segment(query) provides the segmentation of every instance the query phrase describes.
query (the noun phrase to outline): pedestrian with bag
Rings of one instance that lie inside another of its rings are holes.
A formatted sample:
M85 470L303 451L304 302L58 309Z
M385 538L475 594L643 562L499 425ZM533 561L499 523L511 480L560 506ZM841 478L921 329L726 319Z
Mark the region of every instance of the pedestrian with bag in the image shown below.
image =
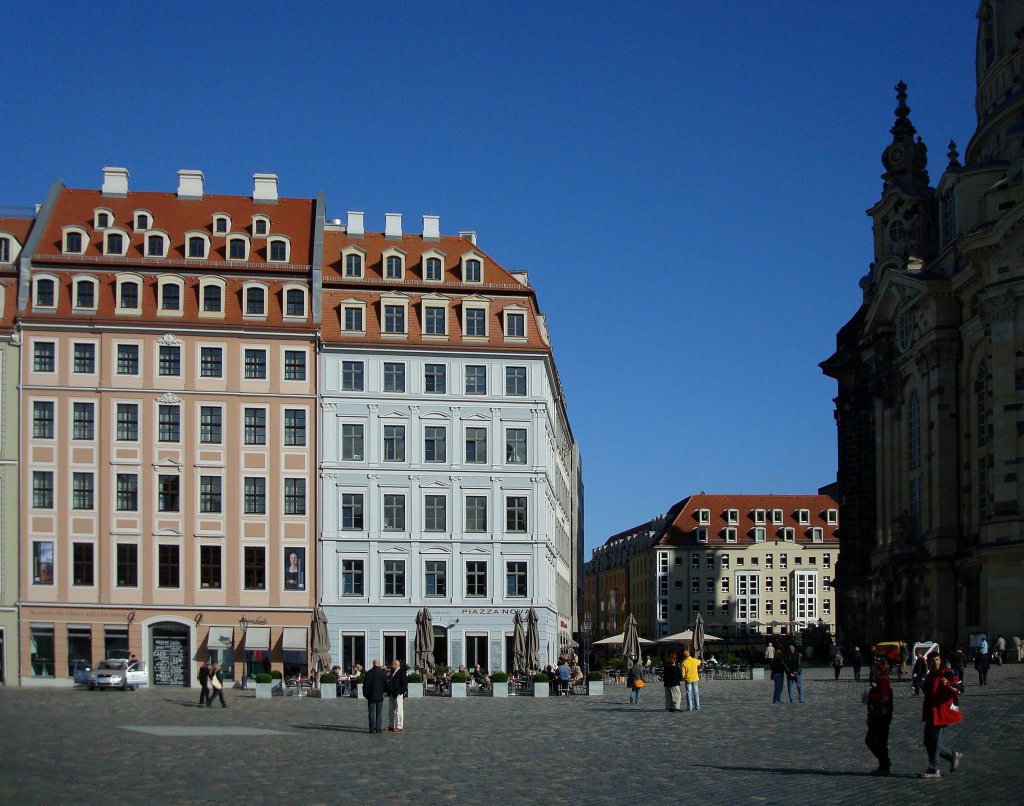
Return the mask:
M665 692L665 709L672 712L681 712L681 694L682 670L677 661L677 656L674 652L669 654L661 675L659 679L663 681Z
M212 707L213 702L216 698L220 698L221 708L227 708L223 693L223 676L221 672L219 663L215 663L210 670L209 687L209 694L207 704L207 708Z
M198 672L197 679L201 689L199 701L199 706L201 707L208 704L210 696L209 690L210 668L208 662L204 661L200 667Z
M797 691L798 699L801 704L804 700L802 685L802 677L801 658L794 645L790 645L786 654L783 659L783 663L786 671L787 685L787 692L790 704L794 702L793 697L793 688L795 684Z
M644 673L644 668L638 660L629 669L627 677L627 684L630 690L630 704L639 704L641 690L645 685L643 677Z
M889 775L891 764L888 748L888 738L892 718L894 694L890 678L890 663L885 659L881 658L875 661L872 687L864 693L862 700L867 704L867 719L868 729L864 739L866 745L878 761L878 767L870 774L875 775Z
M837 647L832 659L832 665L835 679L837 682L844 664L844 659Z
M939 769L940 758L950 763L949 773L955 772L961 764L962 753L945 747L943 743L944 728L962 721L963 716L959 706L960 682L952 670L946 669L942 657L936 653L929 657L930 670L923 684L924 699L922 705L922 720L924 724L923 743L928 753L929 761L927 770L919 775L923 778L941 778L942 774Z

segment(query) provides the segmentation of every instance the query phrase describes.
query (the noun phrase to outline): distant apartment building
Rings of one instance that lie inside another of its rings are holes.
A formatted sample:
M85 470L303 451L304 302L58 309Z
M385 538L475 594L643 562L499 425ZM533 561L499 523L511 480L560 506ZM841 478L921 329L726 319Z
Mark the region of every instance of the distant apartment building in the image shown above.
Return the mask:
M573 637L579 586L580 464L545 320L525 272L509 272L477 245L475 233L442 236L437 216L423 216L422 227L408 232L399 214L386 214L384 231L366 231L362 212L326 226L324 241L323 309L320 390L322 404L323 600L338 661L345 667L379 658L412 661L416 613L426 605L433 614L436 662L504 670L510 666L513 614L534 608L539 618L542 661L551 660Z
M700 493L675 504L666 514L609 539L585 566L586 611L594 626L594 639L621 632L625 615L634 614L642 636L654 640L686 629L700 612L710 633L725 637L791 634L806 626L823 625L834 631L835 611L832 583L839 554L839 511L836 502L828 495L711 495Z
M309 620L315 599L317 484L317 350L318 222L323 220L323 199L282 199L275 175L256 174L251 197L207 194L199 171L180 171L176 193L131 191L127 170L108 167L100 190L69 189L56 182L37 216L19 261L16 313L21 352L20 553L20 674L24 683L67 682L76 662L134 654L148 664L154 684L191 685L199 658L220 661L229 679L247 671L307 665ZM8 412L7 346L2 346L5 402L1 450L10 457ZM7 604L7 565L13 558L5 553L3 584ZM9 520L5 510L2 523L6 548Z

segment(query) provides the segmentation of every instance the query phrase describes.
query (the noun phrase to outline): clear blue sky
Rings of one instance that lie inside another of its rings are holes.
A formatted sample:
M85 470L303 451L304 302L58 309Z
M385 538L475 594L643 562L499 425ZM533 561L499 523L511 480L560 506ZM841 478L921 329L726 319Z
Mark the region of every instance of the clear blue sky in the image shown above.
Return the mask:
M860 304L858 282L872 257L868 208L880 197L881 152L890 139L897 80L907 81L912 120L930 149L932 181L941 175L950 138L963 149L973 129L975 0L720 2L695 3L361 3L232 4L46 3L8 4L4 14L0 207L40 203L54 178L74 187L99 187L103 165L126 166L135 190L174 191L179 168L203 169L208 192L249 194L252 172L277 172L282 196L327 195L329 218L365 210L367 227L382 230L385 212L440 215L443 233L477 229L480 244L507 268L528 270L549 320L572 423L584 457L587 554L610 535L650 518L689 493L810 493L835 478L834 384L816 366L833 351L835 333Z

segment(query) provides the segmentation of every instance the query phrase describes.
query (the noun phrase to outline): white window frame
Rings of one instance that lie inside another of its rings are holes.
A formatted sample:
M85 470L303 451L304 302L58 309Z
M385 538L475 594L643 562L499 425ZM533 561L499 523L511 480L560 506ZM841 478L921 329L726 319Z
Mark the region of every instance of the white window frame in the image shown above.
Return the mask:
M825 510L825 519L826 523L830 525L834 525L838 524L838 510L834 508L830 508Z
M485 274L485 260L483 255L474 249L461 255L460 260L460 269L462 282L466 284L480 285L486 281ZM469 260L477 260L480 264L480 279L472 281L467 278L467 268Z
M428 340L440 340L447 341L449 337L449 329L448 325L450 312L449 309L449 298L439 294L428 294L420 298L420 310L419 315L421 326L421 337ZM445 332L442 334L435 334L427 333L426 328L426 314L428 308L443 308L445 317Z
M250 256L251 243L246 234L235 232L228 232L225 236L224 256L225 260L236 261L248 261ZM230 246L233 241L240 241L244 243L243 258L232 258L230 255Z
M753 538L756 543L764 543L766 540L766 528L763 526L758 526L753 528Z
M226 301L226 283L224 279L216 276L200 277L198 305L199 309L198 314L199 318L218 318L222 319L225 317ZM221 306L219 311L210 311L204 310L205 289L210 285L217 286L221 292Z
M703 544L708 542L708 532L707 528L703 527L697 527L694 531L695 536L697 542Z
M783 522L783 510L775 508L771 510L771 521L772 525L781 525Z
M355 244L344 247L341 251L341 260L340 275L344 279L364 278L366 270L366 250ZM360 256L360 272L356 275L348 275L347 268L348 257L354 254Z
M304 321L308 320L310 311L308 289L305 285L298 283L286 283L282 289L282 314L284 319L292 321ZM302 293L303 301L303 315L288 314L288 292L297 290Z
M211 230L215 237L225 237L232 232L232 221L230 215L222 212L213 213L211 220ZM218 228L218 222L224 222L223 228Z
M778 534L779 538L784 542L795 542L795 528L786 526L779 529Z
M114 226L115 217L113 212L109 208L103 207L99 207L93 209L93 228L98 231L103 231ZM99 218L101 214L107 214L109 223L105 225L100 225Z
M142 249L144 257L159 258L167 258L169 253L170 241L169 237L165 231L149 229L143 233L143 240ZM151 254L149 250L149 243L151 237L160 237L163 244L161 254L157 255Z
M184 234L185 260L206 260L209 256L211 252L211 239L207 233L199 230L189 230ZM198 238L202 240L204 244L204 254L201 256L192 256L190 253L190 243L193 238Z
M485 341L489 339L490 311L490 301L483 297L473 295L466 297L461 301L461 313L462 339L465 341ZM484 313L484 335L469 335L467 332L467 315L469 310L482 310Z
M731 508L726 510L726 520L727 524L732 525L738 525L739 521L739 513L738 509Z
M764 525L766 522L766 511L763 509L754 509L752 512L752 519L755 525Z
M131 242L130 233L125 229L118 227L112 226L107 228L103 232L103 254L109 256L126 256ZM122 250L118 252L111 252L109 241L111 235L116 235L122 237Z
M143 298L146 286L141 275L129 273L124 273L116 275L115 304L115 315L141 316L144 302ZM122 292L122 287L129 283L134 283L138 288L138 306L135 308L124 308L121 306Z
M72 287L72 302L73 310L80 311L87 311L96 312L98 304L98 298L100 291L100 285L98 279L91 275L78 275L73 278ZM83 307L78 305L78 286L84 282L91 282L94 286L93 307Z
M505 306L501 311L503 332L505 341L518 342L526 342L529 336L528 325L529 321L526 308L517 304ZM509 317L514 314L523 316L523 334L519 336L510 335L509 330Z
M271 231L271 220L265 215L253 215L251 221L252 238L264 238L268 237ZM257 233L257 224L258 220L264 222L266 226L266 232L262 233Z
M705 508L700 508L702 509L698 509L696 514L698 523L702 525L706 525L710 524L711 517L710 510Z
M33 310L40 310L51 311L56 310L59 305L61 286L57 275L46 273L33 276L32 294ZM53 282L54 289L53 296L53 305L42 306L38 302L38 283L43 280L48 280Z
M380 334L382 339L407 339L409 334L409 297L404 294L393 292L387 292L380 295ZM397 306L403 308L403 331L385 331L385 312L386 306Z
M90 236L88 232L85 228L78 226L64 226L62 229L62 254L84 254L87 249L90 242ZM80 235L82 247L80 251L72 252L68 249L67 242L67 236L71 233L76 233Z
M812 527L809 531L809 535L812 543L820 544L824 542L824 531L822 527Z
M351 298L340 301L339 310L339 324L340 332L347 335L353 335L366 336L367 317L366 312L367 303L365 301ZM358 308L361 310L362 326L362 330L349 330L345 328L346 320L346 308Z
M266 241L266 262L282 264L291 262L291 240L288 236L281 234L268 235ZM285 246L285 256L283 260L274 260L271 256L273 245L278 242L282 242Z
M432 248L422 253L420 261L422 281L428 283L444 283L445 267L447 255L438 249ZM426 270L427 261L432 258L440 259L441 267L441 274L439 279L428 279Z
M175 275L163 275L158 278L157 316L170 317L183 317L184 313L185 284L183 278ZM164 309L163 306L165 288L169 286L176 286L179 291L179 307L176 309Z
M810 521L810 513L808 509L804 508L799 508L801 509L797 509L795 513L798 524L803 525L808 525Z
M400 282L405 280L406 272L406 253L397 247L392 246L383 250L381 256L381 278L386 282ZM399 261L399 277L395 278L387 276L387 263L389 257L397 257Z
M725 527L722 531L724 539L726 543L737 543L737 531L736 527L730 527Z
M242 313L243 319L266 320L269 314L270 298L270 289L266 282L251 280L242 284ZM263 292L263 311L260 313L250 313L248 310L248 292L253 289L261 289Z
M146 209L137 209L133 211L133 228L135 232L146 232L152 229L154 218L152 212ZM141 214L147 216L147 222L145 226L140 226L139 218Z

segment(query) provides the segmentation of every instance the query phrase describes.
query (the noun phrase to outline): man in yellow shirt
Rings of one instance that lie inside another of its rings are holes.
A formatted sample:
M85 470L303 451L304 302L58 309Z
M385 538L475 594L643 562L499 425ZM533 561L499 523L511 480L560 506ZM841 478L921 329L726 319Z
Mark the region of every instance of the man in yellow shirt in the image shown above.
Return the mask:
M686 699L686 710L700 710L699 693L699 671L700 663L698 659L691 657L689 650L684 650L682 666Z

